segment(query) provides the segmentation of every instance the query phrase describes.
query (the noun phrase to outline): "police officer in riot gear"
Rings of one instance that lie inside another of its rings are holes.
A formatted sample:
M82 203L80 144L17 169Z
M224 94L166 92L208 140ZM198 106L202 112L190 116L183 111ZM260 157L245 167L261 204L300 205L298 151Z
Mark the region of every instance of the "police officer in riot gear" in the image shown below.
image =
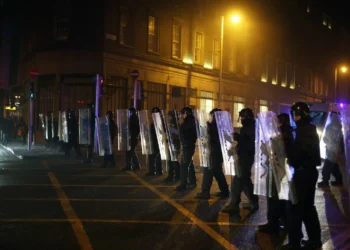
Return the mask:
M108 115L109 129L111 144L112 148L114 147L113 146L115 135L116 127L114 119L114 115L112 111L108 111L106 114L107 117ZM114 157L113 150L114 149L111 149L112 154L109 154L106 152L105 151L104 160L101 166L99 167L103 168L108 167L108 164L111 167L115 167L116 165L115 159Z
M167 165L168 163L168 175L164 180L165 183L176 181L180 181L180 165L179 161L174 161L168 160ZM170 110L168 113L168 119L172 119L168 122L169 129L168 127L170 133L178 133L178 120L177 118L173 116L178 116L178 112L175 110ZM172 142L175 150L175 154L178 156L180 154L181 146L180 142L180 138L181 137L177 138L174 137Z
M122 169L123 171L138 170L140 169L140 165L136 151L136 147L139 139L140 129L139 123L139 119L136 112L136 109L132 107L132 108L129 109L130 114L129 121L130 142L130 150L126 150L126 164L125 168Z
M68 142L66 145L65 150L65 154L66 156L70 156L70 150L74 147L76 154L77 157L80 157L81 155L78 139L78 130L79 132L78 124L78 120L75 111L72 109L68 109L67 113L68 117L68 123L67 121L68 129Z
M319 143L319 138L317 133L316 126L312 124L308 104L301 102L297 102L292 105L291 109L291 113L297 127L295 130L295 140L290 151L289 163L294 169L294 173L292 181L295 188L296 204L288 203L288 219L289 217L288 227L289 243L278 247L278 249L317 249L322 248L320 223L314 202L315 196L315 187L318 177L318 171L316 167L320 165L321 161ZM302 223L304 223L309 240L305 241L301 240L303 238L302 227Z
M272 175L268 178L272 178L272 197L267 197L267 224L262 225L258 226L258 231L265 233L272 233L270 234L277 233L280 229L280 224L284 225L285 230L287 227L287 200L280 200L278 196L276 187L275 182ZM281 133L283 137L287 158L291 155L290 150L294 140L293 135L293 129L290 124L290 120L289 115L285 113L282 113L277 116Z
M225 198L229 197L229 190L227 182L222 168L223 158L220 144L220 140L217 125L216 126L215 112L222 110L220 109L216 108L209 112L210 119L207 123L210 151L210 167L203 168L203 180L201 189L203 190L200 193L196 194L196 198L200 198L209 199L210 197L210 189L212 184L213 176L217 181L219 186L220 192L215 195L221 198Z
M181 111L182 117L184 120L180 127L180 135L182 146L182 159L180 171L181 184L174 190L179 191L183 191L187 188L192 188L196 187L196 179L194 165L192 160L195 150L195 145L197 138L195 120L192 109L189 107L184 107ZM189 183L187 183L187 176L189 179Z
M339 120L338 113L331 113L331 121L329 125L325 128L325 132L324 141L326 145L326 158L322 170L322 181L317 184L319 188L329 188L329 182L331 174L335 177L335 181L331 181L332 186L343 186L342 175L337 162L339 152L341 147L342 139L341 125Z
M146 176L156 176L154 175L160 176L163 174L161 157L160 156L160 152L157 137L154 123L152 118L152 123L150 127L150 131L151 135L152 143L153 154L149 155L148 158L148 166L149 170L146 174ZM153 107L151 111L153 113L160 113L161 111L159 107Z
M91 129L90 130L90 145L87 145L87 158L81 162L84 163L88 164L92 163L93 153L94 144L95 138L95 111L94 104L88 104L87 107L90 111L91 116L90 125Z
M223 207L222 212L226 213L230 213L239 214L239 206L241 199L241 194L243 190L249 201L249 203L243 204L243 208L250 210L252 212L259 208L258 197L253 193L254 189L253 184L251 178L251 169L254 162L255 152L255 122L254 115L253 111L249 108L245 108L239 112L239 116L241 120L242 126L240 134L236 133L234 135L234 140L238 142L237 146L238 162L240 175L233 176L231 180L231 194L230 201Z

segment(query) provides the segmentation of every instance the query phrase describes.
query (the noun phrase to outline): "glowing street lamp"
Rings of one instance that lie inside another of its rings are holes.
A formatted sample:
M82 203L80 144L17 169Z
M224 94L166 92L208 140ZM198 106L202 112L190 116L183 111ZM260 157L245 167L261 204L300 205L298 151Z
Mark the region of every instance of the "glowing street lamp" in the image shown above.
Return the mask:
M220 53L220 66L219 83L219 90L218 103L218 107L220 107L221 101L221 87L222 83L223 63L223 49L224 31L224 16L221 16L221 36ZM241 20L241 18L238 14L234 15L230 18L232 22L236 24L240 22Z
M347 71L347 67L343 66L342 68L341 66L341 71L342 73L346 73Z

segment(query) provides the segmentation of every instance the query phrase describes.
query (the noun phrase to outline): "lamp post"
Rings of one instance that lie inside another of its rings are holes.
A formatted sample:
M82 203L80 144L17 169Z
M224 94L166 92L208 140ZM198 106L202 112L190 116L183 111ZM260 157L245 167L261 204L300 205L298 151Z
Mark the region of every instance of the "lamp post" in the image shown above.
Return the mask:
M338 79L338 67L335 68L334 77L334 101L336 104L337 100L337 95ZM347 67L343 66L341 67L340 68L340 69L342 73L346 73L347 71Z
M220 45L220 62L219 81L219 91L218 102L218 106L219 108L221 104L222 92L221 87L222 89L222 82L223 64L223 51L224 33L224 25L225 17L223 16L221 16L221 29L220 40L221 44ZM241 22L240 21L240 16L236 15L235 15L231 17L232 22L237 23Z

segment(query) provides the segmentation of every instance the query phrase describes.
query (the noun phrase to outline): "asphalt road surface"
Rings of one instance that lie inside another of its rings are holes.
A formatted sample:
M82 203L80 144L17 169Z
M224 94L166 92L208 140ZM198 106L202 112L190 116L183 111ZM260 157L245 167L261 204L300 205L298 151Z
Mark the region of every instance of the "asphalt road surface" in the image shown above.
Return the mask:
M0 249L14 250L19 249L42 249L107 250L116 249L120 250L177 249L185 250L202 249L240 249L244 250L271 249L285 241L285 234L271 235L256 233L257 226L266 222L266 201L264 197L260 197L260 209L252 215L242 209L239 217L220 213L219 211L226 201L213 198L209 200L196 200L193 195L199 191L202 177L201 170L197 169L198 188L178 194L174 192L176 182L168 185L161 182L164 177L145 177L146 169L135 172L121 172L123 158L119 158L118 168L98 168L99 162L89 165L83 164L73 157L69 159L59 155L25 156L23 160L0 148ZM333 188L326 190L317 190L316 202L322 227L323 249L336 249L343 250L350 249L349 196L346 188ZM211 193L219 191L215 181Z

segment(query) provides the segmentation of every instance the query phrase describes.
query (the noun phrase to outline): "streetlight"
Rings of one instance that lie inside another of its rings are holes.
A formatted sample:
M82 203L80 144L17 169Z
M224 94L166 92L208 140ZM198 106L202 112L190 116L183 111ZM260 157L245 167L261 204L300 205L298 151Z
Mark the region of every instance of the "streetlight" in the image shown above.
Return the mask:
M337 92L338 78L337 80L338 76L338 69L339 67L336 67L335 70L335 76L334 80L335 82L334 97L334 101L336 104L337 100ZM342 66L341 68L340 66L340 71L343 73L346 73L347 72L347 68L346 66Z
M220 107L221 101L221 87L222 83L223 61L223 50L224 32L224 16L221 16L221 34L220 39L221 37L220 54L220 65L219 82L219 94L218 103L218 107ZM241 18L239 15L234 15L231 17L231 21L236 24L240 22Z

